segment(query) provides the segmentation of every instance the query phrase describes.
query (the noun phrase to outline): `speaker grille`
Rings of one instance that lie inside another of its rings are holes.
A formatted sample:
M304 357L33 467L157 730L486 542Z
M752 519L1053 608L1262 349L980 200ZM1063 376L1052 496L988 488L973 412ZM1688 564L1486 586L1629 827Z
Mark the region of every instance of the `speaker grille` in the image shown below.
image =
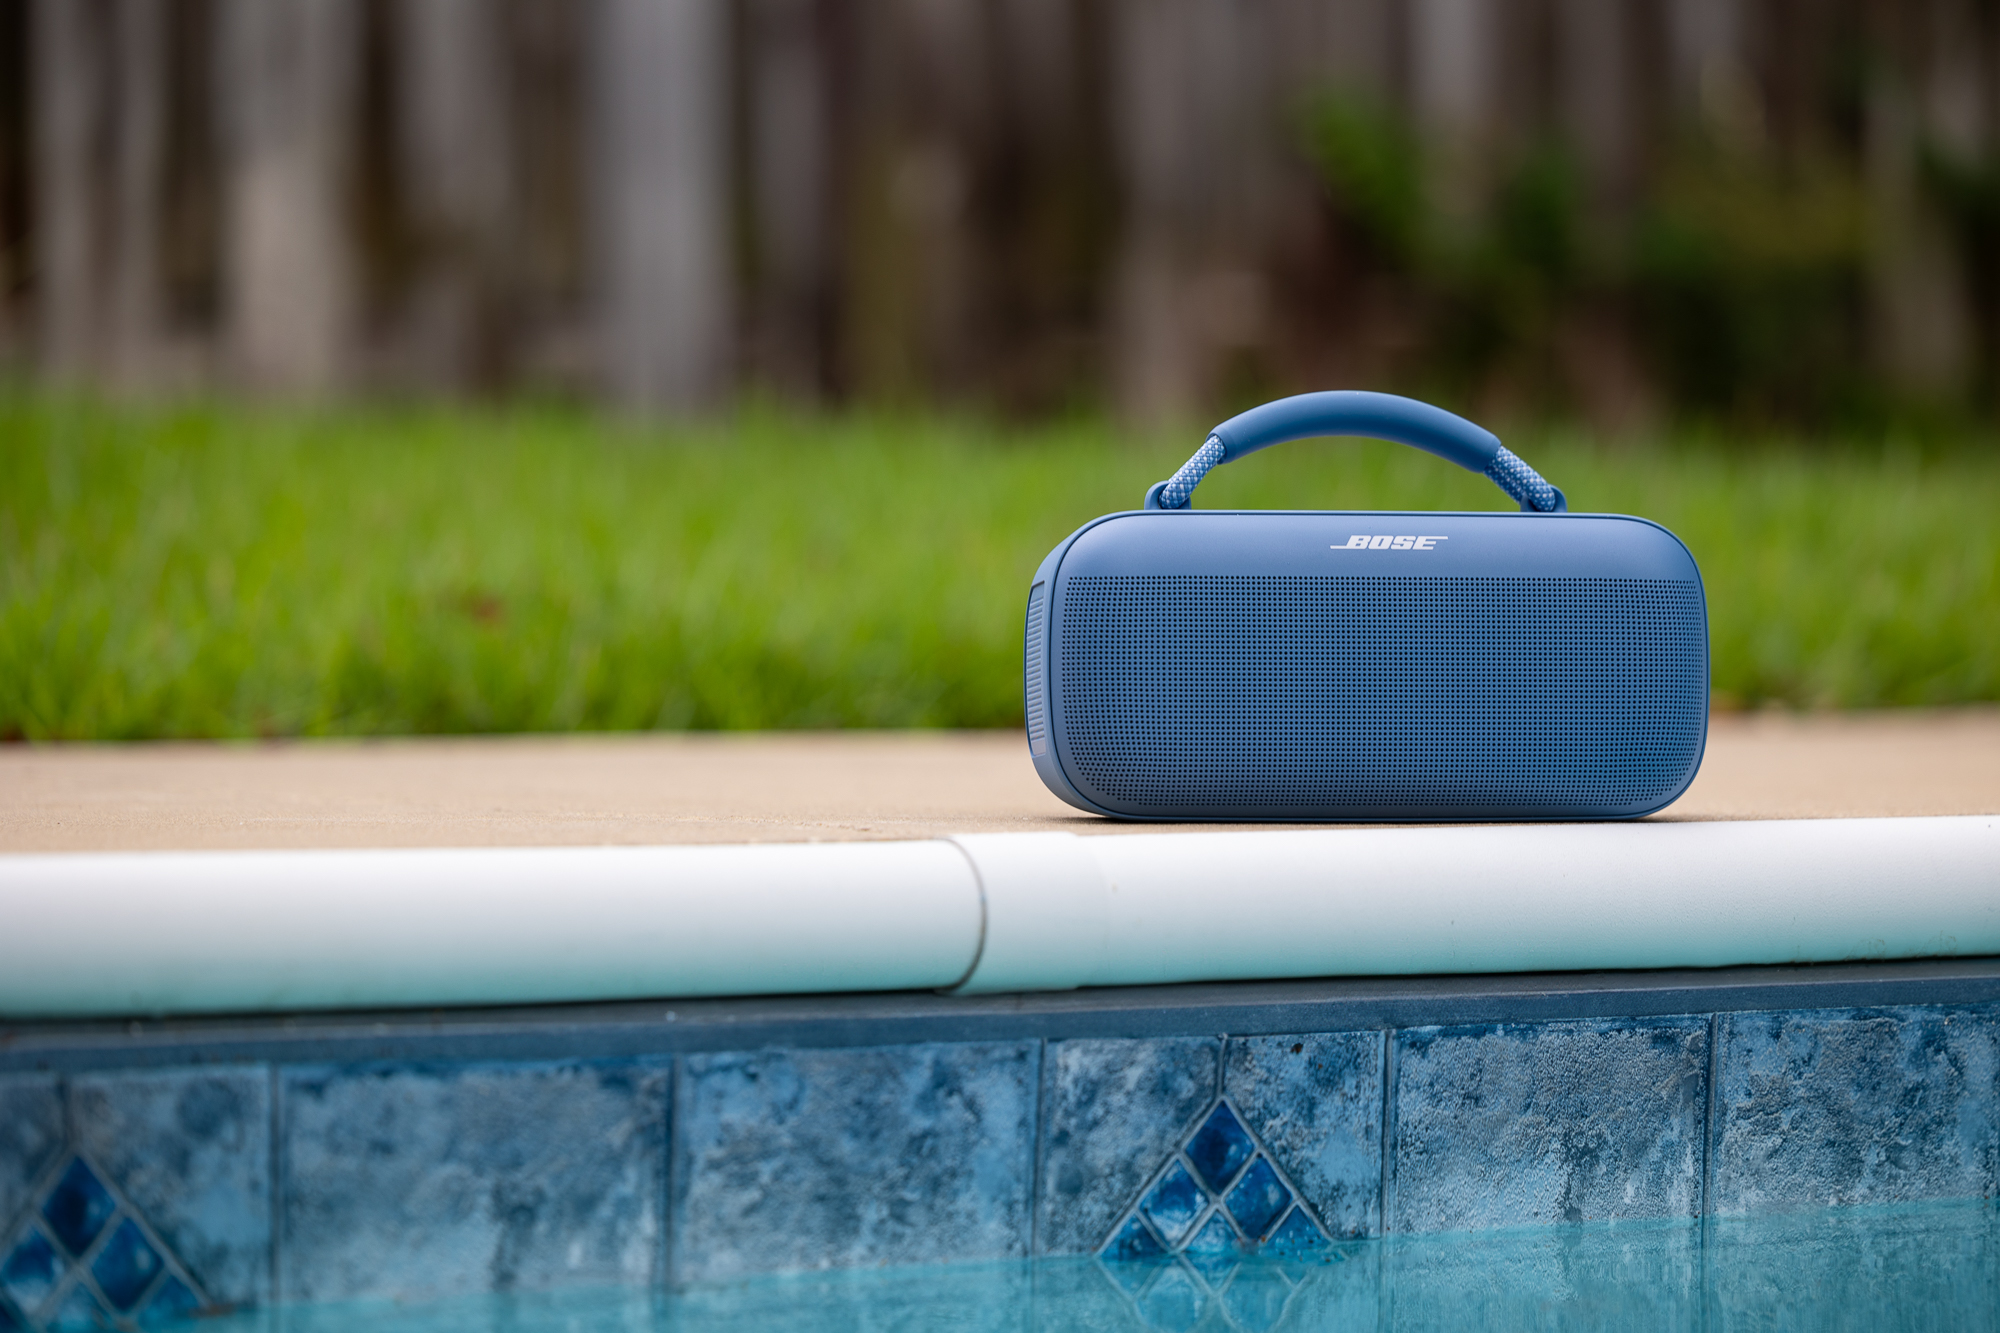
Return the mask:
M1621 814L1651 809L1680 791L1700 759L1707 709L1705 612L1698 585L1679 581L1599 578L1273 576L1076 576L1066 581L1060 611L1062 755L1086 796L1122 813L1219 816L1488 817Z
M1026 687L1024 692L1026 724L1031 756L1039 758L1047 754L1046 686L1044 682L1046 622L1045 609L1047 584L1038 582L1031 588L1027 611L1024 660Z

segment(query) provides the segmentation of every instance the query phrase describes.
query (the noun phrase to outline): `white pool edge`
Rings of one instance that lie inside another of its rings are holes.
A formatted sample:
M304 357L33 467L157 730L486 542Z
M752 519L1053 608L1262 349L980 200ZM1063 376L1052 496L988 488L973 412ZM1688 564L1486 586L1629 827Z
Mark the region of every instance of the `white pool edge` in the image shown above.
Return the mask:
M2000 815L1934 818L1367 828L1122 835L982 834L930 841L788 845L0 855L0 1016L34 1018L379 1008L908 989L996 992L1197 981L1725 966L2000 955Z

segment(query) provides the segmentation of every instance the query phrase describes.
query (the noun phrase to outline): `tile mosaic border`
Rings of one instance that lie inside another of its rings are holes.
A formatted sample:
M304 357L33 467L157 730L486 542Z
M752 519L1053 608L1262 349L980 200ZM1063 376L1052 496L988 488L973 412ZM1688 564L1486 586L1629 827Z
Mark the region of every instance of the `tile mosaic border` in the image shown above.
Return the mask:
M1853 969L1833 982L1864 994L1934 995L1942 1003L1798 1008L1772 1005L1503 1021L1463 1016L1513 1005L1603 1007L1610 996L1689 994L1686 978L1539 979L1545 986L1439 988L1427 1012L1407 989L1394 1002L1429 1022L1231 1031L1215 1018L1325 1016L1380 1002L1338 988L1239 988L1226 1004L1208 987L1039 1008L1010 996L1017 1026L1053 1028L982 1041L866 1041L913 1019L846 1008L784 1021L817 1025L814 1042L754 1041L773 1030L754 1004L710 1006L691 1049L519 1061L431 1058L230 1062L245 1046L226 1041L172 1068L153 1068L145 1029L122 1048L108 1034L42 1029L32 1050L42 1071L0 1073L0 1269L33 1231L52 1181L84 1160L146 1248L193 1300L209 1305L605 1284L709 1283L766 1271L1096 1253L1138 1304L1227 1300L1241 1271L1280 1281L1284 1265L1235 1266L1251 1252L1297 1262L1370 1236L1586 1221L1689 1219L2000 1193L2000 967ZM61 1270L102 1322L132 1324L154 1289L115 1293ZM54 1327L62 1292L0 1296L0 1326ZM1766 978L1761 998L1828 993L1826 976ZM456 1039L455 1020L403 1016L400 1040ZM1760 997L1751 978L1711 978L1706 998ZM587 1031L575 1010L539 1013L553 1032ZM95 1264L113 1227L94 1231L79 1259ZM1283 1303L1285 1292L1243 1289L1241 1300Z
M214 1304L142 1212L80 1152L70 1151L30 1189L31 1198L40 1200L0 1235L0 1319L21 1327L132 1329L182 1317Z

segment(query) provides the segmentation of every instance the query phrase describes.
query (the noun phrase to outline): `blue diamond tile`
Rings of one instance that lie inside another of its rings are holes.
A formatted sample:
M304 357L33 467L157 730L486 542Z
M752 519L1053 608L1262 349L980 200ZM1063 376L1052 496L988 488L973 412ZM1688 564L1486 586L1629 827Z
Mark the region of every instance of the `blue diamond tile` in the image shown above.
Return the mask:
M1178 1264L1163 1271L1138 1299L1141 1314L1149 1325L1173 1333L1184 1333L1200 1322L1208 1302L1199 1282L1190 1271Z
M1248 1333L1264 1333L1276 1326L1284 1314L1294 1289L1282 1274L1268 1266L1252 1265L1239 1273L1223 1293L1223 1304L1233 1327Z
M1193 1179L1176 1161L1141 1203L1141 1209L1170 1247L1178 1244L1206 1206L1206 1199Z
M0 1287L22 1311L32 1314L47 1298L63 1277L69 1265L50 1241L37 1230L31 1230L12 1248L0 1270Z
M1190 1140L1186 1149L1187 1156L1204 1182L1213 1191L1220 1192L1255 1151L1251 1138L1227 1104L1220 1104Z
M1268 1162L1260 1156L1244 1173L1240 1183L1228 1194L1226 1202L1230 1213L1244 1233L1254 1241L1260 1241L1269 1234L1292 1201L1291 1191L1281 1182Z
M201 1310L201 1301L178 1277L168 1274L138 1317L141 1327L151 1327L192 1317Z
M1137 1297L1158 1268L1153 1265L1134 1263L1111 1262L1104 1265L1104 1270L1116 1284L1130 1296Z
M81 1255L96 1239L116 1209L115 1201L94 1173L80 1158L75 1158L44 1202L41 1212L57 1239L74 1255Z
M113 1320L86 1288L79 1283L71 1286L45 1326L50 1333L83 1333L115 1327Z
M1209 1219L1182 1249L1183 1257L1214 1285L1241 1261L1242 1254L1240 1241L1225 1219L1219 1212L1210 1215Z
M1102 1257L1114 1263L1154 1263L1167 1257L1167 1251L1136 1215L1128 1220L1125 1224L1103 1248Z
M1284 1219L1265 1243L1265 1252L1277 1258L1293 1258L1322 1257L1328 1249L1328 1239L1301 1208L1294 1208Z
M1137 1297L1157 1270L1155 1265L1135 1263L1111 1262L1103 1265L1104 1270L1114 1282L1130 1296Z
M104 1296L121 1312L130 1310L145 1293L162 1266L161 1257L130 1218L123 1221L92 1265L91 1270Z

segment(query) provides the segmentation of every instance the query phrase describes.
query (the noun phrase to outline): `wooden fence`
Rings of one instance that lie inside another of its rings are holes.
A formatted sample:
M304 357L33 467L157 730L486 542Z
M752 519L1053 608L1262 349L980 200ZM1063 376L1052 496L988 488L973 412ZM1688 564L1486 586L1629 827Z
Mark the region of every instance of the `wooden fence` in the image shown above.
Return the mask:
M695 410L751 388L806 400L945 401L1040 412L1109 401L1142 416L1206 411L1253 394L1335 384L1418 384L1502 401L1538 393L1614 418L1700 397L1699 378L1768 362L1766 402L1783 407L1788 382L1848 374L1896 395L1959 401L2000 379L2000 6L1985 0L687 0L0 0L0 352L52 379L149 390L208 384L273 393L558 391L591 393L639 410ZM1568 204L1535 204L1535 153L1564 165ZM1720 345L1729 365L1703 370L1702 319L1735 329ZM1764 318L1817 281L1790 325Z

